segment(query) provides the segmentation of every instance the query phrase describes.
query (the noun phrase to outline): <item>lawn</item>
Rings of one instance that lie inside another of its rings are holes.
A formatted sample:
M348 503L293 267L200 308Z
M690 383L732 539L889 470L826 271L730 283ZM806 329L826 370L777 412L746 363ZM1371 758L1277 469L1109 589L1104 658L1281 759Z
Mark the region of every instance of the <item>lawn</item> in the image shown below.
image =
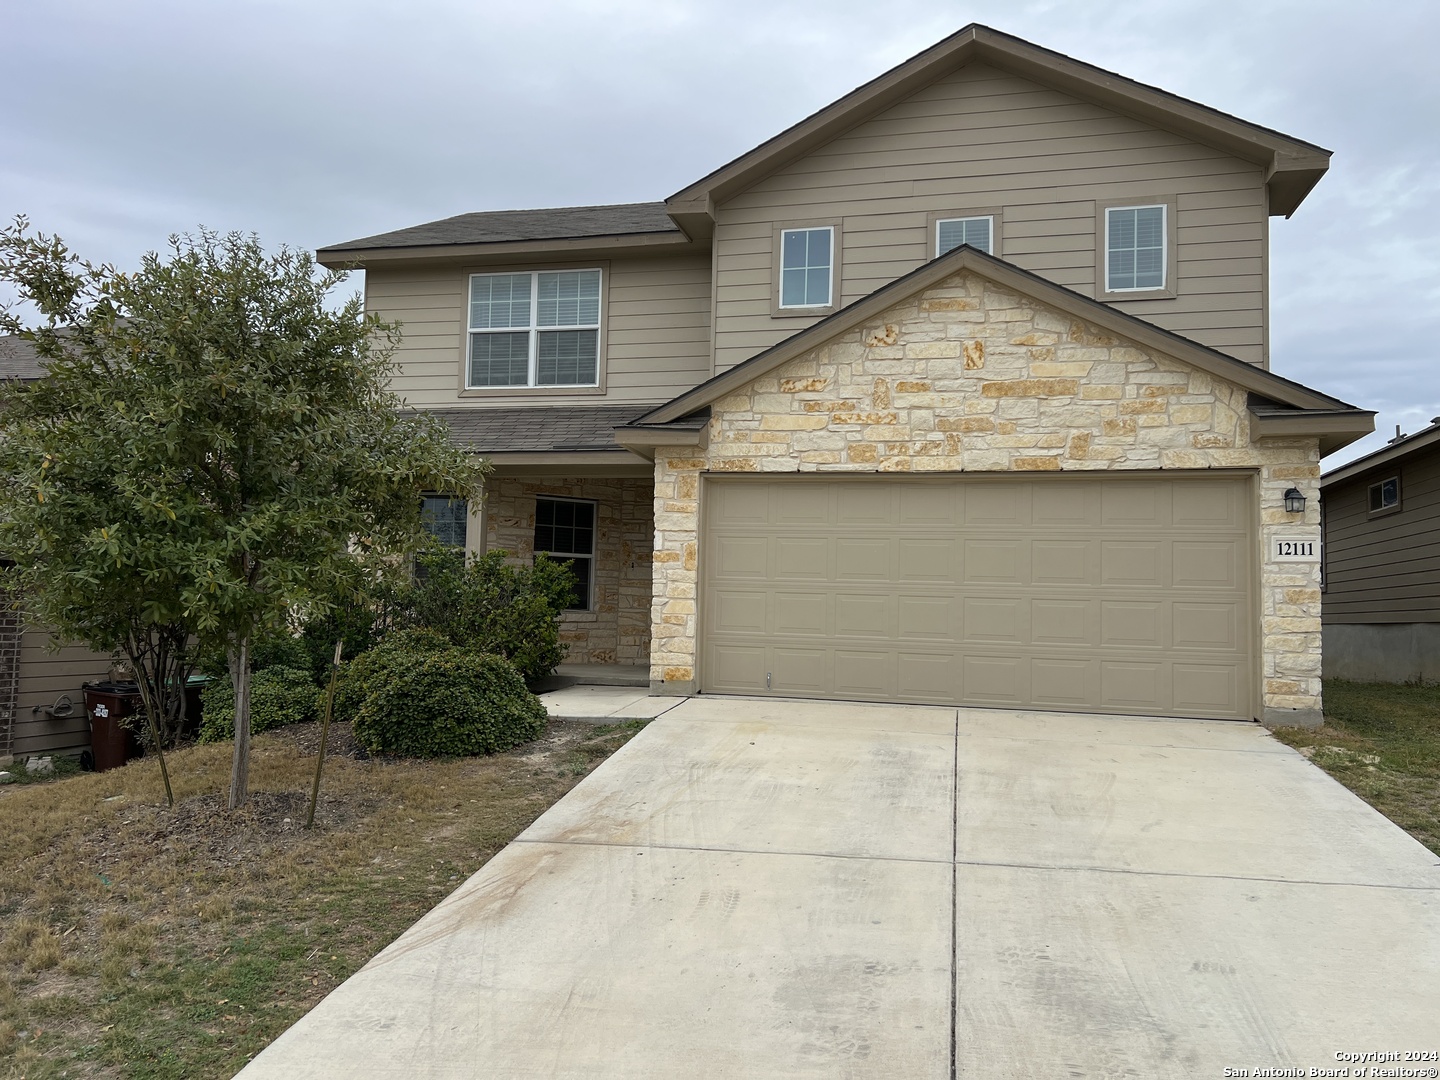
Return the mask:
M117 771L0 787L0 816L7 840L0 861L0 1077L227 1078L479 867L642 726L552 722L539 741L493 758L384 762L358 759L345 724L334 730L315 830L302 829L318 738L313 724L258 737L251 763L252 802L235 814L224 810L230 744L195 746L168 758L178 806L167 811L155 763L141 760Z
M1354 683L1328 679L1324 684L1325 725L1317 729L1278 729L1275 737L1294 747L1436 853L1440 855L1440 686Z

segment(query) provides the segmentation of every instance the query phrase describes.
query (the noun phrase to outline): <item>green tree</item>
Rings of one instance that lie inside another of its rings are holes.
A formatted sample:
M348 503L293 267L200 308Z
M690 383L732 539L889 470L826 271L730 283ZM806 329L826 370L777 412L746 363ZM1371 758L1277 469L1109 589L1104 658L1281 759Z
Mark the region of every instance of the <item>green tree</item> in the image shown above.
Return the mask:
M39 316L37 328L25 329L15 306L0 312L0 329L25 333L47 365L49 376L0 400L0 548L35 616L66 638L125 653L139 676L153 723L179 716L175 699L194 660L189 642L224 649L235 692L235 744L229 805L238 806L248 794L250 653L252 642L277 629L298 605L315 612L365 594L377 578L409 564L400 557L423 541L419 492L471 493L486 467L449 444L442 426L425 415L404 415L387 388L399 327L364 312L358 296L334 308L326 302L345 274L319 271L309 254L283 248L268 256L256 238L239 234L172 237L166 254L148 253L132 274L80 260L59 239L32 233L22 217L0 233L0 273Z

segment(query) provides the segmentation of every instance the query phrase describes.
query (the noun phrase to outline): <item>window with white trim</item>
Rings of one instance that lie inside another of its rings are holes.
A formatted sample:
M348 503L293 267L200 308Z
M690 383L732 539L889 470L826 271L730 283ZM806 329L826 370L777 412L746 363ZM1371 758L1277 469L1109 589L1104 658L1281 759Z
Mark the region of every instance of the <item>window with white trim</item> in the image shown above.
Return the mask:
M530 387L591 387L599 385L599 346L601 275L600 269L475 274L470 277L468 333L467 388Z
M827 307L832 305L835 228L826 226L816 228L786 229L781 231L781 274L779 304L781 308Z
M467 501L463 498L428 494L421 497L422 526L440 546L452 548L464 548L466 544L468 513Z
M1105 208L1106 247L1105 252L1106 292L1130 292L1166 289L1167 239L1166 204Z
M533 551L567 564L575 580L575 598L569 610L591 610L592 606L596 505L593 501L554 497L537 497Z
M936 225L936 258L964 244L968 245L988 254L992 254L993 216L982 216L937 220Z

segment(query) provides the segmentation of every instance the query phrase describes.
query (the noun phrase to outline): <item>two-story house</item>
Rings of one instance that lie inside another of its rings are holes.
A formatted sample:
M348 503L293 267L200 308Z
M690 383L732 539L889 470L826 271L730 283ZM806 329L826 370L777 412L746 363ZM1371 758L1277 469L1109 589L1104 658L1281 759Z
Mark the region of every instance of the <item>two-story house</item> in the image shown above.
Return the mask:
M411 405L443 415L457 440L492 459L496 471L479 506L434 503L437 530L471 549L502 546L523 560L542 550L572 561L582 597L563 627L575 660L647 666L654 690L961 704L1316 723L1320 717L1319 456L1370 432L1374 415L1268 371L1268 222L1292 214L1328 167L1328 150L972 24L661 202L463 215L321 249L323 264L365 268L367 308L405 325L394 390Z

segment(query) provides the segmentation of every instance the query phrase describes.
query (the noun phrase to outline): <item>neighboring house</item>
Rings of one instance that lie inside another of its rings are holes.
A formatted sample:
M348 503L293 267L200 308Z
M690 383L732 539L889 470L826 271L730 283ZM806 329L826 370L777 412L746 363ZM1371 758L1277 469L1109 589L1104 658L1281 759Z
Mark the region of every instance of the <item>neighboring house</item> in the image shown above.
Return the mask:
M89 725L84 706L82 683L107 679L112 662L108 654L98 654L81 646L67 645L57 652L50 651L51 637L44 629L24 626L16 611L13 599L0 592L0 763L49 753L76 754L90 747ZM12 381L31 382L44 376L44 370L30 343L14 335L0 335L0 382Z
M454 438L496 464L481 506L439 504L454 543L573 558L584 599L562 627L574 661L647 666L653 689L1313 722L1320 720L1319 457L1372 431L1373 414L1268 372L1268 221L1291 215L1328 167L1329 151L979 26L969 26L662 202L464 215L320 249L323 264L365 268L367 309L405 324L393 390L448 421ZM1285 509L1290 488L1309 499L1301 513Z
M1398 437L1383 448L1325 474L1321 479L1323 518L1323 598L1322 603L1325 676L1364 681L1407 682L1440 680L1440 417L1414 435Z

